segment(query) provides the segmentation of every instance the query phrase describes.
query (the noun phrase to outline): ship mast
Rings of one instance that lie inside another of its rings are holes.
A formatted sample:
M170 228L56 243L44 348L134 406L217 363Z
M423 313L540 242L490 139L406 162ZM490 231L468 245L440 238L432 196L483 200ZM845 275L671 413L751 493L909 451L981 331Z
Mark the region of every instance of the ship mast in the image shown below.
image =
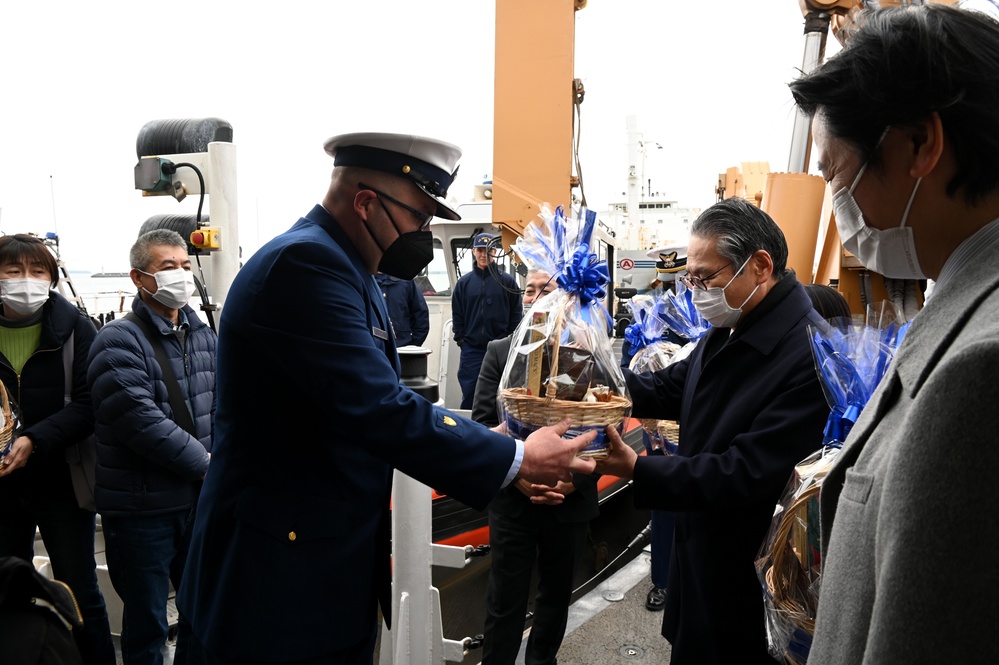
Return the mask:
M626 117L627 129L628 151L627 204L626 212L627 226L627 233L622 246L632 248L633 233L637 230L637 239L640 244L643 240L640 225L639 206L641 187L640 177L638 168L639 148L641 134L637 127L637 116L631 115Z

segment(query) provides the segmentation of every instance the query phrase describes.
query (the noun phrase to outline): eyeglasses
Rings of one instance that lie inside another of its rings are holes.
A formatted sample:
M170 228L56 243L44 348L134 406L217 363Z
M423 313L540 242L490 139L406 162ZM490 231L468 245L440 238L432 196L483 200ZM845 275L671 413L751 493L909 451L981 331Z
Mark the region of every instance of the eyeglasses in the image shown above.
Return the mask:
M679 280L689 289L707 290L706 282L712 279L724 270L733 264L730 262L718 270L703 278L692 276L688 274L679 277Z
M381 198L387 200L411 213L420 223L420 230L425 231L431 223L435 215L432 213L428 213L415 208L408 205L379 190L362 183L358 183L359 188L369 190L373 192Z

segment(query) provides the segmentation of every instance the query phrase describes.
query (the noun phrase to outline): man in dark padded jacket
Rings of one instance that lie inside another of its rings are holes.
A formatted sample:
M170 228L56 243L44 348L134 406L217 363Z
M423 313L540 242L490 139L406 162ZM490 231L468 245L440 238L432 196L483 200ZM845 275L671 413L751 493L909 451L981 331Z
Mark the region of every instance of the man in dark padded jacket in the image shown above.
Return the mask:
M187 304L195 287L185 240L174 231L159 229L141 235L130 251L131 278L138 290L130 315L103 326L91 347L88 380L95 409L98 458L95 495L97 510L101 513L109 573L114 587L123 602L122 656L125 665L160 665L168 628L166 608L169 582L178 587L184 569L194 512L203 479L208 469L214 423L216 335ZM189 627L182 617L178 629L175 663L185 663ZM171 400L169 382L174 383L183 405ZM153 344L158 344L169 367L161 366Z

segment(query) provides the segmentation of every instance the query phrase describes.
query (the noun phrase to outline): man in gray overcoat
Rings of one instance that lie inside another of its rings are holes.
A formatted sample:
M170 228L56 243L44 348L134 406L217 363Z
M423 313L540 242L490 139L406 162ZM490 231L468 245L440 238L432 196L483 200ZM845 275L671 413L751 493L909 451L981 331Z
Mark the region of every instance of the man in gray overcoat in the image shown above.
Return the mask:
M819 168L832 189L836 222L845 247L868 268L887 277L935 280L934 292L913 321L889 369L848 438L821 491L822 538L825 554L816 629L808 665L868 663L979 663L996 661L995 630L999 623L999 523L995 475L999 465L999 413L995 401L999 355L999 23L983 14L938 4L872 13L839 56L790 85L799 107L812 117Z

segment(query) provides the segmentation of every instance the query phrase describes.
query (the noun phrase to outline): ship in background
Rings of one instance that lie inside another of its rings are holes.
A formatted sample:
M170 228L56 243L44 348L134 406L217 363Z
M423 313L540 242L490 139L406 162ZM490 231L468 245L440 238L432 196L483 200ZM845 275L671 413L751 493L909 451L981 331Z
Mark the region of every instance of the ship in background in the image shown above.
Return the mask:
M644 139L644 135L638 128L638 117L630 114L626 119L627 132L628 168L626 192L621 193L627 200L608 204L608 209L600 214L601 219L615 234L619 258L645 259L648 251L661 246L685 243L689 237L690 225L701 212L700 208L683 207L677 201L668 199L659 192L653 190L651 178L646 176L645 165L650 150L662 150L663 146L657 142Z

